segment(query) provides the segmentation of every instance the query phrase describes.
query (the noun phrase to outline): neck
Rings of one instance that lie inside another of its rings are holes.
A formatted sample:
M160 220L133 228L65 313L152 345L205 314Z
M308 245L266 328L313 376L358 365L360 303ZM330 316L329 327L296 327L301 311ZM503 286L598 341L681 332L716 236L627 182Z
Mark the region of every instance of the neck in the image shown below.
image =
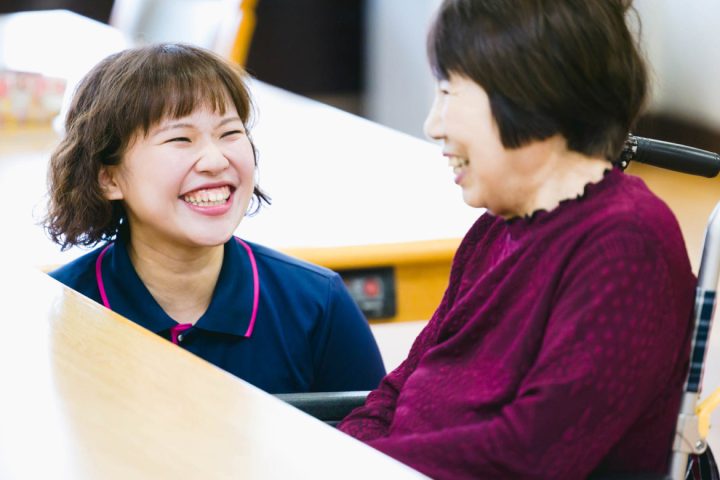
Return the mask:
M587 184L599 182L607 169L611 168L611 163L601 157L592 157L567 149L565 140L558 135L522 148L527 150L521 155L520 160L526 171L517 176L521 185L516 188L516 198L520 199L511 211L500 214L505 217L528 215L539 209L550 211L558 206L561 201L574 198L582 195Z
M153 243L133 236L131 231L128 251L130 259L138 275L153 297L168 315L179 323L194 323L202 316L209 306L221 270L224 253L224 245L187 249L170 249L153 247Z

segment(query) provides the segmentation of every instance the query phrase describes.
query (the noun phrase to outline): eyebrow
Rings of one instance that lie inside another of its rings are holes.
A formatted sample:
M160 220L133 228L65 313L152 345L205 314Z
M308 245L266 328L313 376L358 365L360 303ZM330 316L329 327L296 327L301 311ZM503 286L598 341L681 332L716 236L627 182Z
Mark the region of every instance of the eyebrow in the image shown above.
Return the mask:
M152 130L150 134L153 136L172 129L183 128L192 128L195 126L191 123L186 123L181 122L177 123L172 123L168 125ZM231 122L236 121L242 121L239 116L234 116L232 117L228 117L222 120L215 128L221 127Z

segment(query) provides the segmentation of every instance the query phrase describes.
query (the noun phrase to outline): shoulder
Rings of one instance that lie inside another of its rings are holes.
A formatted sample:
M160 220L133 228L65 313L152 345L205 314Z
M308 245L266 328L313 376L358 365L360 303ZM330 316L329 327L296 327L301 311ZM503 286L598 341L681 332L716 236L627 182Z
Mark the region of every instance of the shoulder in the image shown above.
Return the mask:
M506 233L506 221L490 212L485 209L465 234L460 243L456 252L456 258L462 258L468 254L472 254L481 245L491 244Z
M541 240L549 245L562 245L566 248L570 248L574 245L585 245L604 239L615 237L630 237L639 241L651 243L658 247L684 250L684 244L678 222L670 208L646 186L642 179L616 169L609 172L602 182L587 185L584 193L577 198L564 201L550 214L541 215L539 219L534 219L523 232L530 233L532 238Z
M650 190L641 178L629 174L619 173L620 177L601 204L594 206L595 229L599 233L616 233L634 237L649 245L674 250L685 250L684 243L678 221L672 211L664 201Z
M614 259L629 266L636 262L648 262L667 267L669 275L677 278L688 279L692 276L688 254L679 224L674 214L665 202L651 191L640 178L619 172L617 181L602 195L596 197L583 208L574 212L573 218L566 218L564 225L577 249L571 255L588 263L607 261Z
M362 317L339 274L327 268L313 264L261 245L245 241L251 249L257 265L263 296L274 303L277 308L289 308L293 318L302 317L301 322L306 322L310 319L332 318L338 314L343 317L341 321L352 322Z
M258 265L264 267L264 269L294 277L298 277L309 280L314 279L318 281L323 281L328 282L337 280L339 276L337 273L329 269L291 256L281 252L256 243L250 242L243 240L251 249Z
M94 297L94 293L97 289L95 273L96 262L98 257L105 247L105 244L56 269L47 274L67 286L88 296Z
M671 210L663 200L650 190L642 178L622 172L613 172L618 178L607 191L607 200L612 199L608 204L620 212L633 212L642 213L643 216L637 218L658 217L674 217Z
M325 309L346 296L346 289L339 274L327 268L313 264L261 245L245 241L251 249L257 265L263 292L278 301L296 305L304 305L312 309Z

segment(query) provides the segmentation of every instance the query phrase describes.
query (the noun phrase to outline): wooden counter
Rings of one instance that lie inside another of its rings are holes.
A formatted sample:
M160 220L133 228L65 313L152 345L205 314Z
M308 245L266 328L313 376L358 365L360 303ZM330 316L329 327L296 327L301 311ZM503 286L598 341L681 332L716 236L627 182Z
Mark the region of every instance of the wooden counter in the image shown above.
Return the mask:
M250 479L331 478L417 478L419 474L392 459L314 419L77 294L38 271L6 266L0 281L0 385L0 479L56 478L61 479L219 478Z

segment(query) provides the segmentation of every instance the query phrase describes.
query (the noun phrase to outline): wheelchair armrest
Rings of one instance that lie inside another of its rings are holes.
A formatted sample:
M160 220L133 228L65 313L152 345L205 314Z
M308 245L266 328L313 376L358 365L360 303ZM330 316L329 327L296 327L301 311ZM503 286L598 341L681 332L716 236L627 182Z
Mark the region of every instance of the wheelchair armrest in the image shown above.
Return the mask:
M367 396L370 391L346 391L344 392L322 392L302 393L276 394L275 396L298 409L310 415L331 425L335 425L356 407L363 405Z

